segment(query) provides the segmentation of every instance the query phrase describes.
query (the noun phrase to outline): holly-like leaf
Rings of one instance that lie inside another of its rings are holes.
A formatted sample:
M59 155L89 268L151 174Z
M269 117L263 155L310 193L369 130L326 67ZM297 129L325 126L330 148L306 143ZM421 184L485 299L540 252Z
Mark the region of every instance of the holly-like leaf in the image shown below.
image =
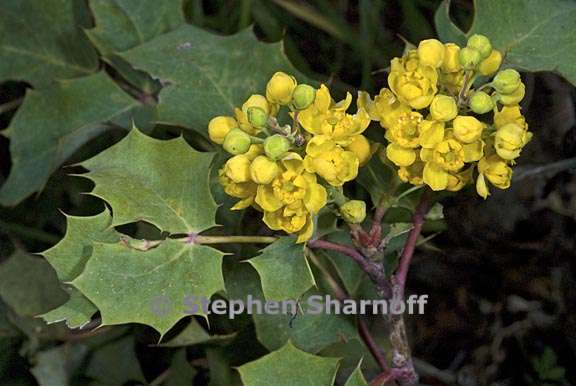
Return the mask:
M135 249L124 243L107 244L103 243L94 243L92 256L87 263L84 270L72 283L77 288L101 311L102 325L111 325L135 322L152 326L163 335L179 320L193 312L185 300L192 296L209 298L216 292L224 289L221 266L223 253L212 248L200 245L189 245L176 240L166 240L155 248L145 251Z
M364 377L362 373L361 367L362 361L360 361L357 366L348 379L345 384L345 386L369 386L368 383Z
M67 326L70 328L80 328L84 326L90 321L92 316L97 312L97 308L85 297L78 291L72 288L70 291L70 298L65 303L41 316L44 321L49 324L65 321Z
M117 54L142 44L157 36L173 30L185 22L182 0L166 0L159 2L155 0L91 0L90 5L95 21L95 28L86 31L90 39L103 55L105 60L117 70L129 81L141 89L149 92L155 89L153 82L146 74L135 70Z
M258 271L260 276L264 295L267 300L273 300L278 301L286 299L297 299L312 286L316 284L309 265L304 254L304 248L302 244L295 244L295 237L283 237L262 250L260 255L247 261Z
M182 347L200 344L216 344L220 343L224 344L230 341L237 335L235 333L224 335L210 335L200 324L195 318L191 318L190 323L176 336L165 343L159 344L159 346L168 347Z
M466 46L466 34L451 20L450 15L450 1L446 0L448 1L443 1L436 11L435 16L435 24L437 32L439 36L443 41L448 42L453 42L461 46Z
M18 315L35 317L39 314L46 312L66 301L67 297L66 292L62 289L55 273L48 262L41 257L37 257L18 251L7 260L0 264L0 296L8 306L10 306Z
M36 86L43 86L56 79L67 79L87 75L97 71L98 59L96 52L81 29L90 25L90 17L85 2L72 0L1 0L0 5L0 72L0 82L11 79L27 81ZM49 97L45 101L50 103Z
M149 222L163 231L180 234L203 231L215 225L216 204L211 196L208 181L213 153L200 153L190 147L182 137L168 141L158 140L147 136L134 128L122 141L81 164L90 171L82 175L94 181L96 185L92 194L105 200L111 205L113 212L112 226L141 221Z
M166 85L160 92L158 110L158 121L165 123L184 126L207 136L207 126L210 119L219 115L232 115L234 107L239 106L253 93L263 93L267 82L275 71L284 71L292 74L301 80L305 80L289 62L284 53L280 43L266 44L258 41L251 30L245 30L233 36L219 36L189 25L184 25L176 30L158 37L120 55L136 68L146 71Z
M509 0L505 1L497 0L475 1L475 14L471 29L465 34L469 36L476 33L487 35L490 38L494 47L505 53L505 62L511 66L526 71L553 71L560 74L573 84L576 84L576 40L572 37L576 36L576 3L569 0ZM443 40L453 40L458 34L453 24L447 16L450 0L445 0L444 4L439 8L436 19L438 32Z
M324 358L307 353L296 348L292 343L288 342L284 347L257 360L238 367L242 381L245 386L267 386L271 385L280 386L291 386L295 385L304 386L326 386L333 385L338 367L339 358Z
M276 315L268 314L253 314L258 339L268 350L277 350L290 340L300 348L308 352L317 353L323 349L335 343L345 341L350 339L359 338L356 329L352 320L344 315L329 314L323 311L316 314L309 313L312 306L317 308L323 304L324 296L316 292L310 292L301 299L300 306L296 310L296 314L280 314ZM317 296L311 300L310 296Z
M139 103L121 90L105 73L101 72L84 78L57 82L49 87L37 90L28 90L24 103L17 112L5 134L9 135L12 160L12 169L8 178L0 190L0 205L15 205L27 196L42 189L51 174L81 146L104 131L104 123L122 118Z
M189 386L191 385L196 374L196 370L192 367L187 359L185 349L181 349L174 355L171 367L170 368L169 377L165 384L168 386Z
M97 215L83 217L71 216L67 215L67 228L65 236L58 244L42 253L56 271L61 281L68 282L73 280L82 272L87 261L90 257L92 253L92 242L113 243L120 240L120 234L111 227L112 219L110 213L107 209Z
M79 344L65 344L40 352L36 355L35 359L36 365L32 367L31 371L40 386L66 386L70 385L75 371L78 369L87 353L87 347Z

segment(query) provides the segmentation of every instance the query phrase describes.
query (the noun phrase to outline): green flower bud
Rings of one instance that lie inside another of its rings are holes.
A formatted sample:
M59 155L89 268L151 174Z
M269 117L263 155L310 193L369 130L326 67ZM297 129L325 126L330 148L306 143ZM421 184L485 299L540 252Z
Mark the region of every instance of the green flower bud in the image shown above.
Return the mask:
M316 89L309 85L305 84L299 84L294 90L292 97L292 103L295 109L299 110L303 110L307 108L314 102L316 94Z
M280 158L290 149L291 145L290 141L285 137L279 134L275 134L267 138L264 142L264 150L267 156L272 159L276 160Z
M480 91L476 91L471 97L469 103L471 110L475 113L479 114L483 114L488 112L492 110L494 106L494 103L491 97L487 93Z
M238 128L234 128L227 134L224 140L223 147L228 153L235 155L242 154L246 153L249 149L251 144L251 140L250 135Z
M340 206L340 213L342 217L347 223L356 224L363 222L366 216L366 205L364 201L358 200L350 200Z
M482 59L482 57L479 51L473 48L465 47L460 50L459 55L459 59L460 63L465 70L471 70L475 69Z
M525 85L522 83L520 83L519 87L513 92L509 94L500 94L499 97L499 101L504 105L509 106L518 104L524 97L525 95Z
M262 108L258 107L249 107L247 110L247 118L251 125L257 128L261 128L265 126L267 122L268 118L268 116L264 110Z
M492 82L493 87L498 93L505 94L509 94L513 93L517 90L521 83L521 79L520 75L516 70L512 69L506 69L497 73Z
M492 46L489 39L485 35L475 34L469 38L467 43L467 47L477 50L480 54L483 60L491 54L492 50Z

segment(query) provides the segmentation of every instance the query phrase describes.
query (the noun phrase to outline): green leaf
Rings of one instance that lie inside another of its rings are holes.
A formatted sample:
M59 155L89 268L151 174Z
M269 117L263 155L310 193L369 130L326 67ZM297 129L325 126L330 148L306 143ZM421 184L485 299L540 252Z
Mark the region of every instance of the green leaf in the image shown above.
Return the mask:
M290 341L306 352L316 353L333 344L351 339L358 338L357 331L351 318L342 315L328 314L324 312L317 314L308 313L309 308L308 303L309 297L314 295L323 297L323 295L316 292L309 292L300 303L301 308L296 315L286 314L253 314L258 339L266 348L272 351L281 348L286 342Z
M67 215L67 228L65 236L58 244L42 253L56 271L61 281L68 282L74 280L83 270L85 265L92 253L92 242L112 243L120 241L120 235L111 227L112 219L110 213L107 209L97 215L83 217L71 216Z
M215 215L217 207L210 193L208 181L213 153L200 153L190 147L182 137L168 141L152 139L134 128L122 141L81 164L90 171L82 176L93 180L96 185L92 194L105 200L111 205L113 213L112 227L142 220L151 223L163 231L180 234L203 231L215 225Z
M144 377L136 356L134 345L135 345L134 336L130 335L121 339L108 344L96 351L93 355L89 363L86 371L86 375L96 380L95 385L102 386L114 386L123 385L129 381L137 381L144 384Z
M50 311L42 315L41 316L46 323L50 324L65 321L67 326L70 328L80 328L84 326L90 321L92 316L97 312L97 308L85 297L78 291L71 288L69 300L57 308Z
M569 0L550 0L546 1L536 0L483 0L475 2L475 15L471 29L467 32L467 36L477 33L486 35L490 38L494 47L505 53L505 62L509 65L523 71L554 71L565 77L571 84L576 84L576 40L572 37L576 36L576 3ZM455 35L454 27L448 26L449 18L438 16L436 21L440 23L437 28L441 38L447 41ZM445 8L449 7L449 1L445 0L446 4L443 4L438 12L445 12Z
M192 385L193 380L196 375L196 370L192 367L187 359L185 349L180 349L174 356L172 364L170 370L169 377L165 384L167 386L188 386Z
M445 42L453 42L461 46L466 46L466 36L464 32L458 28L458 26L451 20L450 15L450 0L444 0L438 8L435 14L435 24L437 32L440 38Z
M368 383L364 377L362 373L361 367L362 361L360 361L357 366L353 372L350 376L345 384L345 386L369 386Z
M105 60L113 66L129 81L138 87L149 92L155 89L153 82L146 74L135 70L123 59L116 54L142 44L157 36L173 30L185 22L182 0L165 0L161 2L154 0L92 0L90 4L95 20L95 28L86 31L90 39L103 55Z
M235 333L224 335L210 335L200 324L195 318L191 318L190 323L176 336L165 343L160 344L157 346L168 347L182 347L200 344L227 343L237 335Z
M223 254L215 249L200 245L192 245L173 240L166 240L157 247L146 251L134 249L124 243L109 244L101 243L93 243L93 253L84 270L72 283L77 288L101 311L102 325L110 325L128 323L142 323L153 327L163 335L178 321L192 312L185 301L191 296L210 298L215 292L224 289L221 266Z
M247 261L258 271L260 276L264 295L267 300L271 300L280 301L286 299L297 299L315 283L310 267L304 254L304 248L302 244L295 244L295 237L283 237L262 250L260 255Z
M42 189L51 174L81 146L104 131L106 127L102 124L122 117L140 104L122 91L103 71L93 75L75 80L57 82L49 87L37 90L28 90L24 103L17 112L5 134L10 137L10 148L12 159L12 169L8 178L0 190L0 205L15 205L29 195Z
M271 385L280 386L291 386L295 385L304 386L326 386L334 384L339 359L335 358L324 358L307 353L296 348L292 343L288 342L284 347L257 360L238 367L242 381L245 386L267 386Z
M251 30L245 30L233 36L219 36L189 25L184 25L174 31L160 36L120 55L136 68L147 72L166 85L159 94L158 121L165 123L183 126L194 130L206 136L208 123L211 118L220 115L232 115L234 107L239 106L252 94L264 92L267 81L277 71L285 71L305 80L289 62L284 53L280 43L266 44L258 41Z
M393 167L383 164L379 156L373 156L367 164L359 170L359 174L357 180L368 192L374 205L378 205L383 196L392 192L398 178Z
M0 265L0 296L8 306L12 308L18 315L35 317L39 314L46 312L66 301L67 297L66 292L62 289L55 273L48 262L42 258L29 255L21 251L18 251Z
M96 71L98 67L98 55L80 28L89 26L90 18L85 2L72 0L1 0L0 5L0 72L0 82L11 79L30 82L36 87L45 85L56 79L67 79L87 75ZM45 102L49 104L51 98L45 98Z
M64 344L38 353L35 358L36 365L30 370L38 382L40 386L66 386L70 385L74 373L80 365L87 353L87 346L76 344Z

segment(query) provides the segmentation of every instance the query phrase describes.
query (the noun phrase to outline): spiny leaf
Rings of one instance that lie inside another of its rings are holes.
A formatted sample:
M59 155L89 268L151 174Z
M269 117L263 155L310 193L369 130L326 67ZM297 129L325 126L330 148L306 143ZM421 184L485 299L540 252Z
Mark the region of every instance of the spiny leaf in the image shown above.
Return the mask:
M217 207L210 193L208 181L213 153L200 153L190 147L182 137L168 141L156 140L141 133L134 128L122 141L81 164L90 171L82 175L94 181L96 185L92 194L102 198L111 205L113 212L112 226L115 226L142 220L157 226L160 230L172 233L200 232L215 225L215 215Z
M93 242L113 243L120 240L120 234L111 227L112 219L110 213L107 209L97 215L81 217L73 216L67 216L67 228L65 236L58 244L42 253L56 271L60 280L67 282L72 281L82 272L87 261L90 257L92 253L92 246Z
M86 31L90 39L103 55L105 60L118 70L127 80L144 91L151 92L157 87L147 74L135 70L117 54L142 44L157 36L173 30L185 22L182 0L164 0L160 2L156 0L93 0L89 2L95 19L95 28Z
M0 265L0 296L19 316L30 316L34 317L51 309L61 304L66 301L67 297L66 293L61 289L60 284L56 275L49 263L42 258L32 256L21 251L18 251Z
M576 33L576 3L569 0L509 0L505 1L497 0L475 1L475 16L471 29L467 32L467 36L478 33L488 36L491 40L494 47L504 52L506 63L521 70L530 71L556 71L573 84L576 84L576 41L574 37ZM447 25L449 18L441 15L436 16L437 28L441 38L446 40L450 40L456 36L455 26ZM449 6L449 0L446 0L437 12L446 13Z
M260 255L247 261L258 271L261 279L263 292L266 299L278 301L286 299L297 299L306 291L315 284L313 276L305 256L302 244L295 244L295 237L282 237L277 241L262 250Z
M271 385L280 386L291 386L295 385L304 386L328 386L334 384L335 377L338 366L339 359L335 358L325 358L316 356L302 351L295 347L292 343L288 342L284 347L257 360L238 367L244 386L267 386Z
M140 46L121 54L132 66L147 72L166 85L159 94L158 120L165 123L183 126L194 130L206 136L209 119L219 115L232 115L234 107L239 106L253 93L263 93L268 80L275 71L283 71L293 74L302 80L303 78L290 63L283 52L281 44L266 44L258 41L251 30L245 30L233 36L219 36L189 25L184 25L174 31L160 36Z
M96 71L98 66L98 55L80 28L89 26L90 16L84 1L66 0L1 0L0 5L0 72L0 82L10 79L27 81L36 86L43 86L57 79L67 79L87 75ZM46 102L50 103L50 98L46 98Z
M49 324L65 321L67 326L70 328L80 328L84 326L90 321L92 316L97 312L97 308L85 297L78 291L71 288L69 300L57 308L50 311L42 315L41 316L44 321Z
M182 347L200 344L225 344L236 336L236 333L224 335L210 335L198 322L195 318L191 318L190 323L177 335L166 343L159 344L159 346L168 347Z
M451 20L450 15L450 0L444 0L438 8L435 14L435 24L437 32L441 39L446 42L452 42L456 43L461 46L466 46L466 36L464 32L458 28L458 26Z
M6 133L10 138L10 148L12 159L12 169L8 178L0 190L0 205L15 205L29 195L42 189L51 174L81 146L104 131L106 122L119 119L140 104L119 88L105 73L101 72L84 78L57 82L49 87L37 90L28 90L25 100L12 121Z
M169 377L165 384L168 386L189 386L192 384L193 380L196 375L196 370L192 367L187 359L185 349L181 349L173 356L172 364L170 368Z
M84 270L72 283L77 288L101 311L103 325L111 325L135 322L150 325L164 335L176 322L190 313L190 307L186 305L186 299L191 296L210 298L215 292L224 289L221 267L223 254L215 249L199 245L190 245L174 240L166 240L156 247L147 251L136 250L122 243L111 244L94 243L93 253Z

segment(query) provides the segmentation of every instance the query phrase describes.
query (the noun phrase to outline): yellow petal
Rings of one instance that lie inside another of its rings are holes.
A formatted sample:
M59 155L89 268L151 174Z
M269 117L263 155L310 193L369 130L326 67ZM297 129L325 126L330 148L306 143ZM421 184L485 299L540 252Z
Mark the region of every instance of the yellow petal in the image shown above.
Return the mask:
M490 194L483 174L480 174L477 179L476 184L476 189L478 194L485 199L487 198L489 194Z
M394 143L392 143L387 146L386 151L387 156L392 162L398 166L408 166L415 162L416 158L416 152L412 149L406 148Z
M268 185L259 185L257 191L255 200L258 205L264 210L270 212L280 209L283 205L282 201L277 198L274 194L272 187Z
M472 162L480 160L483 156L485 143L481 140L476 141L470 144L463 144L464 158L464 162Z
M428 162L425 166L423 172L423 179L426 184L432 188L432 190L437 191L446 189L448 182L449 174L433 162Z

